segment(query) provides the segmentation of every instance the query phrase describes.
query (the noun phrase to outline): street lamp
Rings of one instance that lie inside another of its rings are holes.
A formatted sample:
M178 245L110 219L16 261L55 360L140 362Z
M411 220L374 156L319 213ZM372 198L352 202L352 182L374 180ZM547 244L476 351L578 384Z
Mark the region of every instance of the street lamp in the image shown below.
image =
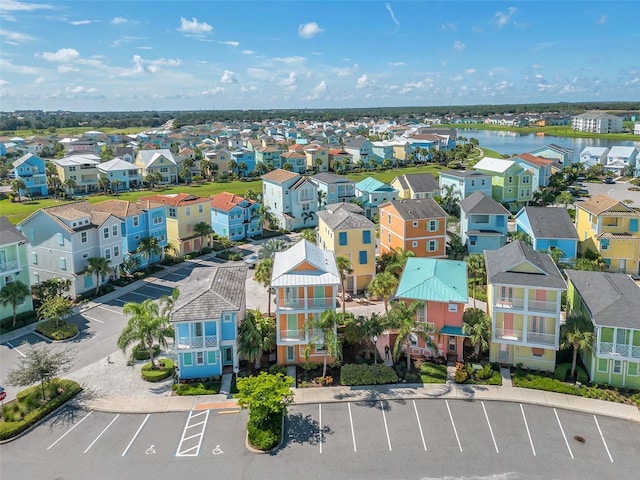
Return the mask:
M378 355L377 346L378 336L374 334L373 338L375 350L374 353L374 364L378 365L377 364L377 353Z

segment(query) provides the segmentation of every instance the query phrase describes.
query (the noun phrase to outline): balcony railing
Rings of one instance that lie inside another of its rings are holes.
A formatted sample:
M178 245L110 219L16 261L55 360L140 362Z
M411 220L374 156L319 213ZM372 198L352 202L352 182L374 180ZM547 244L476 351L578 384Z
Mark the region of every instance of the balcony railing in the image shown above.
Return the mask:
M521 342L523 339L523 330L506 329L496 328L494 330L494 338L498 340L502 340L517 341Z
M528 303L528 310L531 310L547 312L556 312L557 308L557 302L553 301L549 301L529 300Z
M608 355L618 355L633 358L640 358L640 346L634 346L632 345L630 349L628 344L617 344L610 342L600 342L600 349L598 353Z
M11 271L19 270L20 268L19 262L17 260L15 261L9 261L4 263L0 263L0 272L4 272L3 273Z
M302 341L306 339L305 330L280 330L280 341Z
M218 346L218 341L217 336L213 335L208 335L206 336L195 336L197 337L182 336L178 337L177 347L180 349L201 348L210 348Z
M308 298L286 298L279 302L280 308L293 309L300 309L307 308L311 309L318 308L329 308L335 306L336 301L334 297L310 297Z
M524 309L524 298L499 298L496 302L496 308L513 309Z
M555 345L555 334L534 332L527 332L527 343L532 343L548 345Z

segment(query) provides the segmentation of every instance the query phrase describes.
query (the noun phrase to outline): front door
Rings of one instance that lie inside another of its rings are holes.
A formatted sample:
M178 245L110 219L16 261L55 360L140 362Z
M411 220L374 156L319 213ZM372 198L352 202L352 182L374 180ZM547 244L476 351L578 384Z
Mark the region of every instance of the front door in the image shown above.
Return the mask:
M295 362L295 347L293 346L287 346L286 349L286 361L287 363L291 363Z
M233 347L231 346L222 346L223 365L233 365Z
M498 361L501 363L510 363L510 345L506 344L499 344L499 350Z

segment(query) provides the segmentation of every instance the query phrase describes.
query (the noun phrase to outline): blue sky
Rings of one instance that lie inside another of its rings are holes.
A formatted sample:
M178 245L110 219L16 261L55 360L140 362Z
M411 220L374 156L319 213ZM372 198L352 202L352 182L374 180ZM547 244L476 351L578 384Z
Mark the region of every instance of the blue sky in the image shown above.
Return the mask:
M0 7L0 110L30 109L88 111L307 108L336 108L390 106L423 106L555 102L640 100L640 34L638 1L396 1L218 1L2 0Z

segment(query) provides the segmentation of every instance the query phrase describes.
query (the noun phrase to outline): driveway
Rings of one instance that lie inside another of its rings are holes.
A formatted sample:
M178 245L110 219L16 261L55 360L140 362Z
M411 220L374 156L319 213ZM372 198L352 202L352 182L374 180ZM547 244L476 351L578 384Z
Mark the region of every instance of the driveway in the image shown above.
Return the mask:
M630 206L637 208L640 208L640 191L630 191L628 187L634 187L634 185L627 182L617 182L615 184L591 183L584 182L584 187L588 190L590 195L594 196L599 194L603 194L613 198L619 201L631 200Z

